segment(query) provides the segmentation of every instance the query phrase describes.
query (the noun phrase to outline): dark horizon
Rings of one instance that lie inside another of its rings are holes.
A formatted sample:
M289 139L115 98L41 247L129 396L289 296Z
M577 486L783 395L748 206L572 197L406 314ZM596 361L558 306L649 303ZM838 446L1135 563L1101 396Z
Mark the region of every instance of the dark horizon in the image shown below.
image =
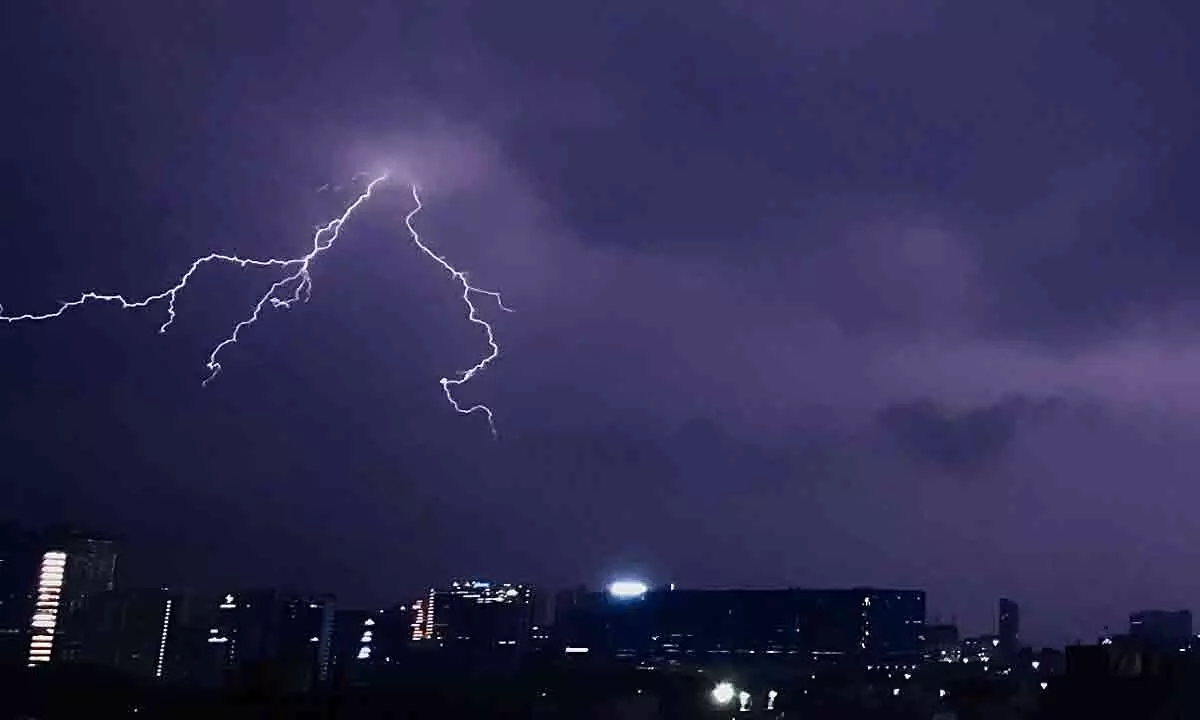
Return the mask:
M338 610L374 611L410 605L416 600L424 598L429 588L447 588L455 581L489 581L495 583L527 584L538 593L539 618L547 623L553 620L554 605L559 592L583 589L588 592L604 593L611 582L634 580L644 582L650 591L791 590L814 591L854 591L875 590L925 593L927 605L926 625L954 624L963 638L993 635L999 631L999 604L1005 601L1017 603L1023 628L1029 611L1018 598L997 597L992 601L990 626L980 627L959 624L957 615L938 612L935 597L930 597L926 588L901 584L886 586L854 583L836 587L771 583L712 584L703 582L683 584L668 578L649 578L633 573L617 573L591 580L583 578L554 585L545 585L522 575L498 577L485 572L465 573L430 579L417 584L402 597L364 599L344 596L337 589L307 584L289 584L274 586L251 580L234 581L212 576L204 583L184 579L174 582L165 582L150 575L140 576L150 570L143 563L136 562L137 550L130 547L127 538L95 528L62 522L40 528L30 528L15 520L0 521L0 536L9 531L30 532L45 537L84 537L99 538L116 543L120 553L116 574L118 590L168 589L178 593L219 595L227 592L274 589L304 595L336 597ZM1044 642L1021 631L1021 641L1033 649L1056 648L1078 643L1090 644L1103 637L1123 633L1134 614L1151 611L1150 606L1134 605L1122 616L1092 631L1057 644ZM130 565L138 569L136 575L125 569ZM1174 611L1180 608L1157 608L1166 611ZM1190 613L1192 608L1181 608Z

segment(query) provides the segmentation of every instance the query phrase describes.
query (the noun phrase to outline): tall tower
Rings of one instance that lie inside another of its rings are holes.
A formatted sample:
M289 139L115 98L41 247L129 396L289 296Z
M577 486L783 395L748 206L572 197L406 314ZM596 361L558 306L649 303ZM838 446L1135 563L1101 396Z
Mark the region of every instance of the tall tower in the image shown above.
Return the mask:
M1006 658L1013 658L1020 649L1020 611L1017 603L1007 598L1001 598L998 604L998 629L999 649Z
M29 641L27 661L29 665L45 664L53 660L76 660L79 653L82 632L79 624L86 621L85 609L89 602L114 589L117 552L113 540L71 531L49 534L37 543L37 575L31 579L32 599L29 627Z
M43 553L40 561L36 586L35 608L30 621L30 636L28 658L28 665L47 663L52 659L56 635L61 634L59 626L60 611L64 605L63 596L65 570L67 554L60 550L48 550Z

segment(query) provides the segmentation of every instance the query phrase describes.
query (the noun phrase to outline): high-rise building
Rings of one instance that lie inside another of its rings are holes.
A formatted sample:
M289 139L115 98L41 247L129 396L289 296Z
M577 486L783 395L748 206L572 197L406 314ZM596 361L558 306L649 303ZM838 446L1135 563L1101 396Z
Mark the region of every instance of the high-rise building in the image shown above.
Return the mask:
M425 596L413 602L410 607L412 616L411 631L411 640L418 641L435 640L435 600L437 592L434 588L430 588Z
M375 680L393 673L400 673L410 647L413 628L412 609L406 605L398 605L390 608L367 611L359 610L339 610L336 615L333 639L333 663L338 683L351 685Z
M1000 641L998 648L1002 657L1005 661L1011 661L1016 655L1020 649L1020 611L1018 603L1006 598L1001 598L998 604L997 627L997 636Z
M384 660L380 647L382 639L380 631L384 615L382 610L338 610L335 615L332 648L334 672L342 683L353 684L369 677L376 666Z
M86 651L84 644L87 633L87 608L104 594L114 590L117 556L116 543L110 539L68 530L52 540L50 552L61 553L64 557L61 594L61 604L59 608L61 641L56 656L64 662L79 662ZM42 602L39 589L39 603Z
M186 597L163 589L110 591L93 597L81 611L76 622L77 661L116 668L130 675L157 680L169 679L175 646L179 638L180 619L186 606Z
M14 662L19 655L26 664L36 665L58 660L68 661L77 660L82 649L81 638L86 629L81 624L89 602L114 588L117 553L113 540L70 530L55 530L35 533L9 527L0 532L0 660Z
M1188 610L1167 611L1163 610L1144 610L1130 614L1129 622L1129 636L1153 645L1172 646L1182 647L1191 642L1193 631L1192 613Z
M50 662L54 657L54 642L57 635L63 635L60 626L60 612L68 605L64 596L64 581L66 569L67 553L60 550L47 550L41 555L35 589L34 611L31 616L28 661L30 665Z
M252 670L263 670L286 691L301 692L309 690L328 680L332 657L335 604L332 596L308 596L282 593L272 590L229 593L199 606L182 621L181 634L187 639L174 646L180 651L178 678L179 683L196 686L216 686L224 684Z
M531 628L535 623L535 595L532 587L524 584L503 584L480 580L454 581L449 588L437 589L431 588L425 597L413 604L412 640L433 641L442 647L477 648L516 647L524 645L529 638Z
M864 632L859 646L863 657L877 661L918 662L922 659L925 642L926 595L924 591L885 589L855 589L847 591L825 591L838 597L862 595Z

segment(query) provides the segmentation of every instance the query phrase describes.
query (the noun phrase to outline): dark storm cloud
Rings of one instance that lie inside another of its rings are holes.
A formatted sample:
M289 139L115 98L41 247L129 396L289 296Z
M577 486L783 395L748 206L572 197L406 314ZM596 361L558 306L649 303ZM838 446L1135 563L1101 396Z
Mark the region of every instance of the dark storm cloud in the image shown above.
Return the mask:
M546 174L544 186L580 224L601 223L633 206L674 224L690 214L670 203L690 197L687 191L719 186L729 203L705 213L705 219L737 224L738 208L804 212L794 202L797 192L876 199L890 196L969 213L989 204L1029 200L1029 181L1057 164L1087 159L1099 143L1124 145L1155 129L1155 110L1187 82L1175 54L1183 50L1170 13L1159 9L1131 24L1089 3L1074 2L1040 10L1035 22L1024 7L991 12L920 2L904 11L905 23L880 6L850 24L816 3L773 13L732 4L697 6L689 12L580 12L578 6L547 8L543 19L564 32L528 38L522 21L499 9L481 42L496 58L502 76L512 78L514 92L539 92L544 75L532 71L532 58L555 54L565 59L553 81L572 97L589 93L610 109L594 122L557 122L558 142L548 145L532 134L520 160ZM575 193L574 164L588 167L600 183L635 165L640 170L609 189L617 195ZM1156 72L1154 95L1131 81L1143 72ZM1136 40L1154 36L1157 49L1149 56ZM717 242L724 224L707 237Z
M1015 396L989 406L956 411L942 406L934 400L926 399L894 404L882 409L877 417L880 426L914 458L952 471L971 472L1000 459L1016 440L1018 433L1039 417L1051 412L1059 405L1059 401L1050 400L1036 401Z
M717 253L735 265L767 266L803 257L814 268L838 236L847 214L932 215L961 230L967 251L980 265L977 323L985 330L1051 343L1108 337L1132 320L1192 296L1195 253L1184 252L1197 220L1185 195L1195 178L1193 130L1180 113L1179 103L1193 104L1186 69L1191 47L1181 29L1193 10L1175 2L1134 14L1107 3L1067 2L1052 7L1006 6L1004 12L921 2L898 18L881 8L844 15L821 6L775 12L706 5L682 14L545 8L545 21L567 31L530 39L517 31L515 18L499 12L479 39L516 95L567 97L587 115L544 113L546 107L530 100L526 122L507 129L515 159L530 172L535 187L590 243L631 244L650 253ZM551 80L530 70L534 58L554 54L566 59ZM868 300L848 289L837 296L845 314ZM889 321L876 310L863 308L875 323ZM698 210L697 197L721 198Z
M1187 196L1200 180L1200 164L1194 140L1168 146L1123 165L1098 164L1083 168L1075 179L1085 195L1063 209L1062 221L1041 227L1013 227L995 236L996 247L985 265L994 294L987 320L1006 334L1028 337L1056 346L1082 341L1093 342L1111 337L1148 318L1179 307L1193 308L1199 298L1194 280L1200 268L1196 237L1200 214Z

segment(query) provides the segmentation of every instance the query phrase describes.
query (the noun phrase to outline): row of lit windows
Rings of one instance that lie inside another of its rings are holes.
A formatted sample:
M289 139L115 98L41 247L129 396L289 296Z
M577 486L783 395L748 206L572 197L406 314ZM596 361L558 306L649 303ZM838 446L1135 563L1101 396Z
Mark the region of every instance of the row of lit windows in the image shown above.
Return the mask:
M416 601L413 605L414 620L411 626L412 630L411 639L417 641L437 639L435 620L435 602L436 590L430 587L426 599Z
M46 663L51 660L58 612L64 580L67 555L59 550L44 553L40 567L35 608L31 621L32 633L27 662L31 665Z
M163 618L161 628L160 641L155 669L155 678L162 678L164 664L167 640L172 608L172 600L168 598L165 603Z
M418 600L413 605L414 620L411 626L412 630L411 637L413 641L419 641L427 639L425 634L426 622L425 600Z

